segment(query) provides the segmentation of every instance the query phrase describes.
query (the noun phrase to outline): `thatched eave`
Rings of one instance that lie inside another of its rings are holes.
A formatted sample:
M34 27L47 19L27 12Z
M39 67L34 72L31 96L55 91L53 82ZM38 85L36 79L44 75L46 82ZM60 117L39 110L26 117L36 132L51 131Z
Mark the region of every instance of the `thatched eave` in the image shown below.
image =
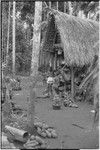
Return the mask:
M64 52L65 61L68 66L73 65L82 66L91 63L91 62L94 58L95 55L99 53L93 48L96 42L97 43L99 40L99 26L98 22L87 19L83 19L73 16L71 16L62 12L61 12L54 10L50 10L48 21L48 25L46 33L46 35L43 46L43 50L52 51L52 47L53 48L56 31L58 31L60 34L61 42Z

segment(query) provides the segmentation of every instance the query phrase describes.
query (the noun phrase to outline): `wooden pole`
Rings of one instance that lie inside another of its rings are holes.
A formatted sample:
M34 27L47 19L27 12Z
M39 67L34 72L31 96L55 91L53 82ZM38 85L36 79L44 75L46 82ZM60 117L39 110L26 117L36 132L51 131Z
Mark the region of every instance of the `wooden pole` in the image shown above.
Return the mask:
M13 72L13 77L15 74L15 9L16 3L17 2L13 1L13 33L12 31L13 37L13 42L12 40L13 46L12 56L13 64L13 68L12 66Z
M74 101L74 73L73 66L71 66L71 99L73 103Z

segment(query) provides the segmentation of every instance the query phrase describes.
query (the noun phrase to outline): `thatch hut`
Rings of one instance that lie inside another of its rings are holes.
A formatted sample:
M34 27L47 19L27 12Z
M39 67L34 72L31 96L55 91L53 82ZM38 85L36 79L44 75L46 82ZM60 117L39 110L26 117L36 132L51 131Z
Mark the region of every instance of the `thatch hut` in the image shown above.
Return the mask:
M64 61L65 61L67 66L71 66L71 70L72 70L71 74L72 78L72 96L73 94L73 67L76 66L83 66L92 62L94 58L95 55L98 55L98 46L99 46L98 44L96 49L93 48L96 43L98 43L99 39L99 26L98 22L87 19L83 19L73 16L71 16L62 12L57 11L52 9L53 10L49 10L48 21L47 25L46 32L42 46L41 51L41 58L40 65L43 65L48 66L51 61L51 65L53 66L57 65L57 54L60 49L64 54Z

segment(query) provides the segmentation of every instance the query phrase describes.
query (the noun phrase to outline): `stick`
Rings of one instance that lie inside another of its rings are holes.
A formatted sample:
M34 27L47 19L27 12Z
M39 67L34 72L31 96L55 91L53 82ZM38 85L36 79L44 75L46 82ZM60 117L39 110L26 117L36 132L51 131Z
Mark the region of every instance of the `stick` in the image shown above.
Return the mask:
M82 129L84 129L84 127L82 127L76 124L71 124L74 126L78 127Z

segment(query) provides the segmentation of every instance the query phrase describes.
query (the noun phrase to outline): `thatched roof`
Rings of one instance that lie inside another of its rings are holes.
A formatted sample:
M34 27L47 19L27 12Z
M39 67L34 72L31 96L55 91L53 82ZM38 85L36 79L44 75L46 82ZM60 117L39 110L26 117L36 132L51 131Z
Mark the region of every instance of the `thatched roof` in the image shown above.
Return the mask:
M67 65L73 65L82 66L90 63L93 59L96 54L98 54L98 52L93 48L96 42L97 44L99 40L99 26L98 22L91 20L87 19L83 19L73 16L71 16L62 12L57 11L55 10L51 10L52 14L51 12L48 19L48 24L45 38L42 49L44 50L42 51L52 51L56 31L60 33L61 43L63 47L64 53L65 61ZM96 49L97 50L99 50L99 44L98 44Z

